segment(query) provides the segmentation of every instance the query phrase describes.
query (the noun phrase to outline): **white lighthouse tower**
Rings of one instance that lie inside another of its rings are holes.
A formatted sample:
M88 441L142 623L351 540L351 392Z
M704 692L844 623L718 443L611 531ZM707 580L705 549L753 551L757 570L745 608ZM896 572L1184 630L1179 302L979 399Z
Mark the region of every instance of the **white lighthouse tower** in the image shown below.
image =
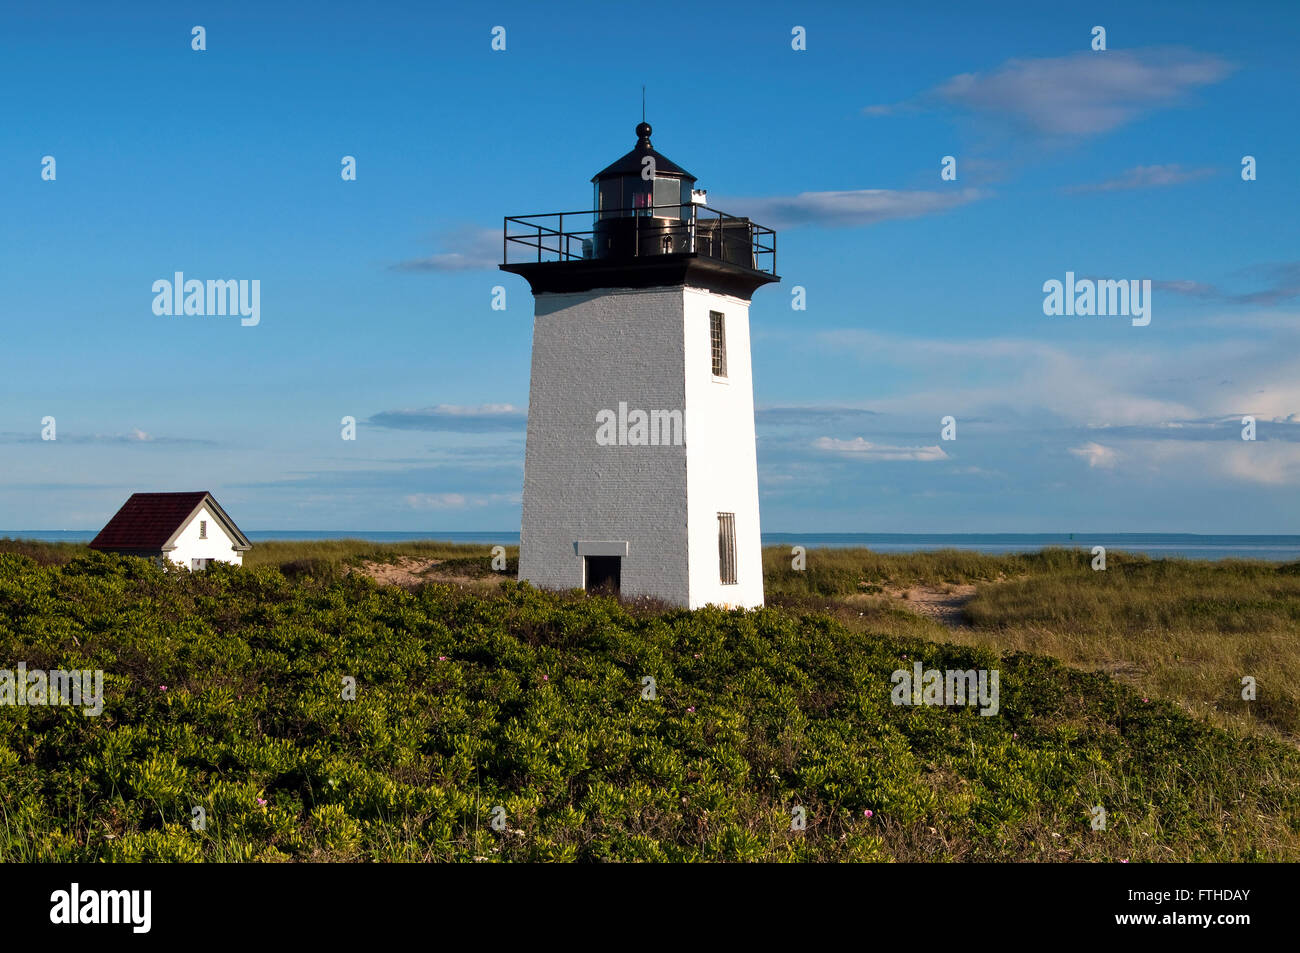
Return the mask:
M694 608L709 604L751 608L764 604L748 309L753 291L779 279L775 273L775 235L769 228L707 208L693 176L651 147L649 124L640 123L635 148L594 177L594 211L506 217L502 269L527 278L536 299L523 497L519 577L543 588L606 591Z

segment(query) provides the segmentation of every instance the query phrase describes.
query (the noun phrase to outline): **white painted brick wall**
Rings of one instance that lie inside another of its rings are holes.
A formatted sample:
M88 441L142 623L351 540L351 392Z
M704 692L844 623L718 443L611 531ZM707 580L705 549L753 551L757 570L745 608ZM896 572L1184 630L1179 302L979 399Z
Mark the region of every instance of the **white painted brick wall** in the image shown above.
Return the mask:
M763 606L763 591L748 301L689 288L684 291L686 343L686 399L688 410L687 490L690 533L690 609L709 604L750 607ZM723 585L720 578L717 513L735 513L737 572L735 585ZM727 374L725 380L714 379L712 372L710 310L724 314Z
M544 588L582 588L584 566L574 547L579 540L629 541L621 569L622 593L628 596L648 595L693 608L710 602L750 606L763 604L747 304L741 300L679 287L537 295L536 299L521 537L520 577ZM630 409L683 411L686 446L609 447L596 444L597 412L606 409L617 412L620 400ZM721 586L718 561L717 512L736 513L739 586ZM711 372L708 310L720 310L727 316L729 382L715 383Z
M647 595L686 604L686 447L605 447L596 443L597 415L602 409L617 410L620 401L644 410L684 409L682 290L667 288L538 295L536 299L521 536L520 578L545 588L582 588L584 562L574 551L577 540L628 540L630 549L621 566L622 593L630 596Z

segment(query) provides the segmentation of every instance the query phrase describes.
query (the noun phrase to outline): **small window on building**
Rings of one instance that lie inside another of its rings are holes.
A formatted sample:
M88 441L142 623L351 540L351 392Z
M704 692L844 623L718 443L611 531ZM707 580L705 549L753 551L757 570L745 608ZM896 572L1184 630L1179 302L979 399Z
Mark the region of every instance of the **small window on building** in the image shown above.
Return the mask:
M735 513L719 513L719 538L720 582L725 585L733 585L737 583L736 564Z
M727 377L724 315L720 312L710 311L712 367L712 372L715 377Z
M199 525L199 539L207 539L207 520L200 520Z

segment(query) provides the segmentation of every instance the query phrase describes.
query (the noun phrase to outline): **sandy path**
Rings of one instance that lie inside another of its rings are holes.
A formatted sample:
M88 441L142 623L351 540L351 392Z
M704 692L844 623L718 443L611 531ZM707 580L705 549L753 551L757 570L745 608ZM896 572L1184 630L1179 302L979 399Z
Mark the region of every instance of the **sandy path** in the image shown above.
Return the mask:
M444 561L436 559L424 559L417 557L400 557L394 562L366 562L360 567L348 572L359 572L370 577L381 585L415 586L427 581L425 574L430 569Z
M964 616L964 607L977 591L974 584L963 584L941 589L920 586L904 589L887 590L887 594L899 600L901 605L918 614L929 617L950 628L965 628L969 626Z

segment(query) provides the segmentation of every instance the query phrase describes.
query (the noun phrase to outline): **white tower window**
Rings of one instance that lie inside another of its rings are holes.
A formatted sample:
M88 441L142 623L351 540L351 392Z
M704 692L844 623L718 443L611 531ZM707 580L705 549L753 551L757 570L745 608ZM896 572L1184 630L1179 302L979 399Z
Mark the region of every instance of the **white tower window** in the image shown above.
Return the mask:
M736 566L736 551L735 518L734 513L718 513L719 527L719 544L720 578L721 583L725 585L733 585L737 583Z
M724 315L720 312L710 311L711 348L712 358L712 372L715 377L727 377L727 370Z

